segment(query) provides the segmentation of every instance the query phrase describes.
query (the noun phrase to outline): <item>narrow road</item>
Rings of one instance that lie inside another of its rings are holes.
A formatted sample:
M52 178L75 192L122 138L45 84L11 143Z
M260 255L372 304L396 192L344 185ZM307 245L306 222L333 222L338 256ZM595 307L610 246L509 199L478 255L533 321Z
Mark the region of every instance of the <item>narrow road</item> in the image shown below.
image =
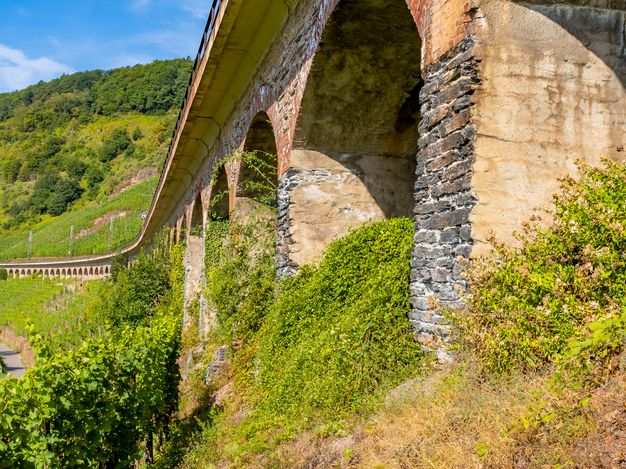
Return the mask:
M18 353L14 351L1 342L0 344L0 354L7 368L7 372L15 378L19 378L25 374L26 370L24 366Z

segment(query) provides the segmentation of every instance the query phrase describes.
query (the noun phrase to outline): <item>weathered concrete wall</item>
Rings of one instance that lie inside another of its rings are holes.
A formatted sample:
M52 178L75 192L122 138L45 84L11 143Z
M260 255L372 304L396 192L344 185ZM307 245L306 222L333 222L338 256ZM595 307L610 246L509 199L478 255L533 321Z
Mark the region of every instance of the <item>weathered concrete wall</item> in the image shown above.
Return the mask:
M476 55L480 62L481 85L475 96L476 153L472 186L479 201L471 216L472 232L476 242L475 254L484 253L488 247L486 241L491 230L500 241L513 242L511 233L532 216L532 208L546 206L558 185L558 177L576 172L575 161L579 158L596 165L603 156L622 161L626 156L626 96L624 85L626 78L625 23L623 12L566 5L533 5L494 1L481 4L475 23Z
M322 153L311 150L293 150L292 155L292 167L286 174L283 181L288 187L290 209L289 234L292 241L289 247L289 258L296 265L315 262L329 242L347 234L350 229L370 221L376 221L395 216L409 216L413 207L413 189L415 165L411 159L392 158L378 155L366 156L345 155L336 159Z

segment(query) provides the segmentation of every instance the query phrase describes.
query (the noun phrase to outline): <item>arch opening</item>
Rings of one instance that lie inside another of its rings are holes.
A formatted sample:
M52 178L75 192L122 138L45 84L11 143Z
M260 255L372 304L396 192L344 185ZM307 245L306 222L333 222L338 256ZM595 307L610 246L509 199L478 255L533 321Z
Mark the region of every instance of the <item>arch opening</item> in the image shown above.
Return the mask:
M259 204L275 208L277 207L278 168L277 149L274 131L271 121L266 112L261 111L253 118L243 146L243 151L240 157L240 164L236 195L236 204L238 211L246 210Z
M315 261L329 242L348 233L350 229L368 221L413 215L416 156L418 152L419 96L422 85L420 61L421 41L413 16L404 0L341 0L326 25L306 83L295 133L287 184L281 184L289 187L290 233L294 233L290 242L291 260L295 265Z
M230 194L228 182L228 178L224 164L220 162L213 175L211 183L211 195L209 211L209 218L212 220L228 220L230 213Z
M198 193L195 200L192 211L190 228L192 234L198 236L202 235L202 231L204 226L204 217L202 201L201 193Z

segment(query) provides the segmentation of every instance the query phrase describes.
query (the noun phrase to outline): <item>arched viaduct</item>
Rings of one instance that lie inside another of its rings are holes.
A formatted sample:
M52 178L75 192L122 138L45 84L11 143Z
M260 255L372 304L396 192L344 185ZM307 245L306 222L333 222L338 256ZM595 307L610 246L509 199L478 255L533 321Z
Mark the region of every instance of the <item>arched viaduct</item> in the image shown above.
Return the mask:
M251 198L243 184L251 173L235 159L226 164L216 178L211 177L221 159L245 149L278 154L274 175L277 185L277 267L279 275L291 274L300 264L315 261L329 242L365 221L400 216L415 216L415 244L411 275L412 307L409 317L423 343L433 345L447 332L429 306L432 295L444 303L455 304L464 285L458 258L484 252L491 231L502 241L513 242L512 233L531 214L532 208L548 204L560 176L575 172L577 158L597 165L602 157L623 161L626 136L625 78L626 74L624 0L564 1L442 0L215 0L161 178L136 249L164 226L171 228L171 239L187 237L198 251L203 248L192 235L210 221L210 211L225 217L245 207ZM193 261L203 257L196 252L188 255L188 270L196 285L202 270ZM217 192L229 194L218 203L210 203Z

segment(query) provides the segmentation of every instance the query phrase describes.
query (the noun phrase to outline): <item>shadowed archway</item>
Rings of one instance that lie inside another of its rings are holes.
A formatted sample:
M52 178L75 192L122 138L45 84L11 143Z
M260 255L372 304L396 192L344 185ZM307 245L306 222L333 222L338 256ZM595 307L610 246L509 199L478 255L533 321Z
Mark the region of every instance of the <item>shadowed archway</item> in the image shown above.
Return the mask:
M281 189L287 193L284 198L289 201L289 255L292 266L315 261L329 242L348 233L350 229L368 221L411 215L414 207L414 192L416 157L418 150L419 95L422 84L420 64L421 40L413 17L405 0L341 0L326 25L306 83L290 158L290 168L281 183Z
M224 165L220 164L213 175L211 191L210 205L209 210L209 218L213 220L228 220L230 213L230 196L227 173Z
M278 196L277 190L278 184L278 166L276 140L272 124L268 114L262 111L253 118L245 140L242 151L239 157L239 169L235 204L238 216L245 216L252 210L264 207L276 208Z

